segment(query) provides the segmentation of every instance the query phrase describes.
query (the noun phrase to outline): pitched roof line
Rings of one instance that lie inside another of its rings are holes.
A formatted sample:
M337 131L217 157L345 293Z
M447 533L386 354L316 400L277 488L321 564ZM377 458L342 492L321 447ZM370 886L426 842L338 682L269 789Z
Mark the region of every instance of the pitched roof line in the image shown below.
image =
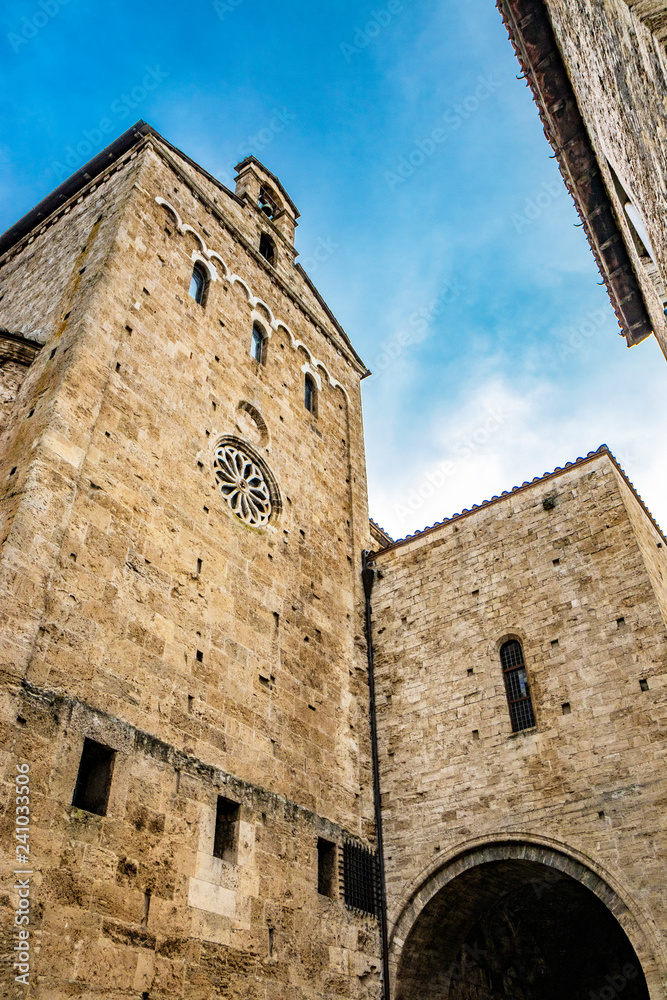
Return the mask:
M587 455L543 475L492 498L454 515L444 520L404 538L395 541L390 545L374 553L375 556L391 551L419 539L455 522L459 521L509 498L560 476L574 469L589 463L603 455L607 455L628 486L646 515L667 546L667 538L630 480L609 449L607 445L603 444L595 451L589 452Z

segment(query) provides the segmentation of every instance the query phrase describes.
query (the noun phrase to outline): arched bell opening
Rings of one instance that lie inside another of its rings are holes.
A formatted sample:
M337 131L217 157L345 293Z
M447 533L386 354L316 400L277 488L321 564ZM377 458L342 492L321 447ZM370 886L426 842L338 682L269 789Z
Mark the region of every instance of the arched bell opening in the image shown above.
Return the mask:
M596 893L566 872L532 860L511 858L494 860L467 868L437 891L419 913L406 938L398 962L394 1000L607 1000L651 1000L641 962L617 917Z

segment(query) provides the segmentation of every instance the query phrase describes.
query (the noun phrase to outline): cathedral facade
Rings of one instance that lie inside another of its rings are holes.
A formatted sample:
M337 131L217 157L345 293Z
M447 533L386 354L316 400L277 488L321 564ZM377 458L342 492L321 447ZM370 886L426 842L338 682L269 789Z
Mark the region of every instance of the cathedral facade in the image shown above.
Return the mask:
M667 985L664 762L667 697L667 541L606 448L398 543L368 520L360 389L366 367L295 257L298 210L279 180L252 156L240 163L233 193L141 121L74 175L0 238L1 415L0 464L0 643L3 800L3 984L6 996L274 1000L461 998L664 998Z

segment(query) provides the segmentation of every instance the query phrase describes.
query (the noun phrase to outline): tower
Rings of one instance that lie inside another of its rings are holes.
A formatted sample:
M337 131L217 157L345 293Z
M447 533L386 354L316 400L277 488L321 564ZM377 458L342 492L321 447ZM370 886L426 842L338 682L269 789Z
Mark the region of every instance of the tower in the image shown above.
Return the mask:
M294 233L299 213L279 181L255 158L240 164L236 192L230 191L141 121L44 200L2 238L0 259L4 434L0 448L0 561L2 720L5 782L22 799L4 878L26 880L4 904L5 953L22 956L6 978L21 996L27 983L56 997L78 992L142 997L368 997L378 995L378 934L372 895L353 894L351 863L368 868L375 840L359 564L369 545L359 381L367 372L344 332L295 260ZM17 905L30 923L13 921Z

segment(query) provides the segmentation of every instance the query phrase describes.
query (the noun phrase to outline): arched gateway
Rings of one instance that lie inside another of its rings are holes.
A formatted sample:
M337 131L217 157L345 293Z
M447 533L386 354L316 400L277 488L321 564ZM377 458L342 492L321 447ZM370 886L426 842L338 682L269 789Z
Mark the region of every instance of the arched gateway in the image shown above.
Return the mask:
M663 997L659 974L646 935L617 893L598 875L578 861L559 852L532 844L506 843L487 846L462 854L432 875L413 896L398 921L392 936L393 1000L613 1000L656 1000Z

